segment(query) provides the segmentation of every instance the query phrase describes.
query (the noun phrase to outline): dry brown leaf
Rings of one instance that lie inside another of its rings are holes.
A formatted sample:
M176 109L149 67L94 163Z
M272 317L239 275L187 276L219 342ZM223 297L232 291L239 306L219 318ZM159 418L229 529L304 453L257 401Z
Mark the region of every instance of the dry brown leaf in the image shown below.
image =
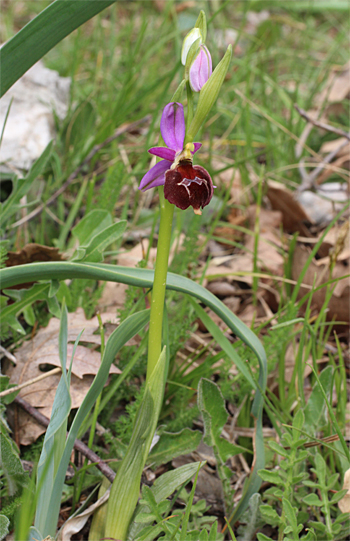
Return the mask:
M350 513L350 469L349 469L345 472L344 479L344 483L342 488L343 490L347 489L347 492L342 499L338 502L338 506L341 512L344 513Z
M149 239L144 239L130 250L119 255L118 260L118 265L129 267L134 267L144 258L147 253L149 244ZM182 245L185 238L185 234L180 234L178 240L172 245L169 256L169 263L171 262L176 252ZM157 252L157 248L151 247L149 254L148 263L147 268L154 268L155 261Z
M116 282L106 282L103 291L102 295L97 304L97 308L100 312L111 311L112 307L116 312L116 310L124 306L126 295L126 291L129 285L125 284Z
M304 222L312 222L312 221L298 201L295 198L293 192L292 192L282 184L274 181L269 180L268 185L267 196L271 204L273 210L281 211L282 215L282 221L284 230L288 232L297 232L295 231L305 232L306 230Z
M226 188L230 188L230 195L232 200L237 204L249 201L248 200L247 192L245 196L243 188L242 190L241 176L238 168L233 166L220 173L214 174L213 179L214 184L220 186L224 185ZM212 166L214 170L219 170L228 165L227 164L213 158L212 162Z
M206 271L205 277L208 281L211 278L223 276L229 281L238 280L251 285L253 281L253 278L251 274L253 271L253 259L251 254L243 252L243 253L230 256L217 257L212 259ZM242 271L248 273L247 275L241 275ZM199 276L203 275L200 271Z
M322 105L326 99L329 104L337 103L341 102L349 97L350 91L350 61L344 65L341 71L336 73L334 71L330 74L328 83L325 86L324 90L316 97L315 101L316 105Z
M323 143L320 149L320 153L324 153L327 154L335 151L339 149L337 156L349 156L350 152L350 143L345 137L340 137L340 138L330 141ZM347 142L348 141L348 145L344 145L346 141Z
M64 259L60 253L58 248L49 247L41 245L34 243L30 243L25 246L21 251L13 252L8 252L8 258L6 261L6 265L7 267L25 264L35 262L58 261Z
M228 282L223 280L219 281L214 281L209 283L207 287L208 290L215 295L219 297L227 297L232 296L234 295L236 291L236 287Z
M348 258L344 260L337 261L332 272L332 279L339 278L335 286L333 294L328 304L327 319L345 322L350 322L350 278L348 278L350 262ZM316 287L325 283L330 279L329 270L329 257L326 263L323 260L321 265L314 259L310 264L303 279L303 283L311 286L315 283ZM302 245L298 244L295 249L293 257L292 272L292 279L297 280L310 254L310 249ZM325 299L327 288L324 287L314 293L312 302L314 307L319 311L321 309ZM297 297L300 298L305 294L305 289L301 288Z
M41 328L33 339L24 343L16 352L17 365L8 369L7 373L10 377L10 382L14 384L20 384L33 379L54 366L60 366L58 347L58 338L60 322L57 318L52 318L46 328ZM92 349L79 345L75 354L72 367L71 389L72 408L79 408L100 366L101 355ZM54 398L61 375L54 375L21 390L20 396L26 400L33 406L40 409L41 413L50 418ZM91 343L97 345L101 343L100 335L93 334L99 327L97 316L87 321L82 310L78 309L75 313L68 314L68 343L67 368L69 367L74 342L81 330L85 329L80 342ZM45 432L45 428L36 424L24 411L18 411L18 429L20 444L27 445L34 442L41 434ZM117 374L121 372L116 366L112 365L109 373ZM115 316L103 313L102 320L107 321Z

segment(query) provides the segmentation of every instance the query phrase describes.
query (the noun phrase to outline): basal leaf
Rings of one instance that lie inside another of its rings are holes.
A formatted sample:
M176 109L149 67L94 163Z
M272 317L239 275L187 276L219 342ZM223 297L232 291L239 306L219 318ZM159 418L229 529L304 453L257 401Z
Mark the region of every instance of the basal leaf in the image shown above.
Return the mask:
M197 448L202 438L202 433L198 431L185 428L180 432L176 433L171 433L163 432L159 441L152 450L147 460L148 463L156 466L168 462L178 456L192 452Z

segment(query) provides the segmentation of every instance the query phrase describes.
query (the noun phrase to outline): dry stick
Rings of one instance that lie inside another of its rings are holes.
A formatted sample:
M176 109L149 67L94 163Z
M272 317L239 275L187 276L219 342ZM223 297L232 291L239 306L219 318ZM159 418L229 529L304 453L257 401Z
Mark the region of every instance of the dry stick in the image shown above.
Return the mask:
M117 129L114 134L98 145L95 145L91 151L85 159L74 172L70 175L66 181L45 203L40 205L30 213L10 226L11 229L19 226L30 220L42 212L45 208L53 203L70 185L77 177L83 169L100 150L124 133L133 129L141 124L150 120L151 115L147 115L139 120L132 123L129 123Z
M46 378L52 376L61 372L61 368L57 366L57 368L51 370L37 377L27 381L21 384L7 389L1 392L0 393L0 397L3 397L11 394L22 389Z
M347 145L350 138L350 134L342 130L321 122L309 116L307 112L299 107L296 103L294 107L301 116L310 124L325 130L336 134L346 138L347 140L342 142L334 151L330 152L318 166L309 174L307 174L304 167L303 161L302 159L300 163L302 176L303 178L302 184L298 188L298 192L303 191L312 188L316 189L315 183L317 178L324 168L324 166L332 161L333 159L343 147Z
M115 473L105 462L101 460L99 456L90 449L80 440L76 439L74 444L74 448L88 458L88 460L95 464L96 466L111 483L112 483L115 477ZM22 398L17 396L14 401L16 403L37 421L37 422L46 427L48 427L50 420L27 402L27 401Z
M347 132L343 130L319 121L310 117L308 113L304 110L300 108L297 104L294 104L294 107L301 116L308 122L314 125L315 126L325 130L336 134L346 138L350 141L350 133Z

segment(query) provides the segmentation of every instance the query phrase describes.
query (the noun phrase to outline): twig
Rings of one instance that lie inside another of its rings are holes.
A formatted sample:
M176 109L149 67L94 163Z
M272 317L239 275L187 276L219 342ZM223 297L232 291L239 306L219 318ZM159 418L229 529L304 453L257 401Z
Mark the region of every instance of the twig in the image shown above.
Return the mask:
M302 158L299 164L299 168L302 178L302 182L298 187L298 192L302 192L311 188L316 189L316 180L324 168L325 165L330 163L333 159L344 146L347 145L350 140L350 134L344 131L312 118L306 111L302 109L295 103L294 107L301 116L308 122L310 127L315 126L346 138L346 141L342 141L336 149L328 154L317 166L310 174L307 173Z
M17 364L17 360L16 357L2 346L0 344L0 353L1 353L8 359L16 365Z
M7 389L1 392L0 393L0 397L8 396L14 392L21 390L21 389L31 385L48 377L52 376L61 372L61 368L57 366L57 368L51 370L37 377L25 382L21 384Z
M147 115L139 120L132 123L125 124L116 130L114 134L103 142L97 145L95 145L88 155L75 171L70 175L66 181L45 203L40 205L27 215L10 226L11 229L19 226L35 217L43 211L45 207L50 206L66 189L74 181L84 168L99 151L110 143L124 133L133 129L141 124L150 121L151 115Z
M303 118L308 122L314 125L315 126L325 130L336 134L346 138L350 141L350 133L347 132L343 130L332 126L314 119L311 117L309 115L306 111L302 109L296 104L294 104L294 107Z
M113 482L116 474L105 462L100 459L100 457L90 449L80 440L76 439L74 444L74 448L88 458L89 462L96 463L96 466L110 482ZM37 421L37 422L46 427L48 427L50 420L27 402L27 401L22 398L17 396L14 401L16 403Z

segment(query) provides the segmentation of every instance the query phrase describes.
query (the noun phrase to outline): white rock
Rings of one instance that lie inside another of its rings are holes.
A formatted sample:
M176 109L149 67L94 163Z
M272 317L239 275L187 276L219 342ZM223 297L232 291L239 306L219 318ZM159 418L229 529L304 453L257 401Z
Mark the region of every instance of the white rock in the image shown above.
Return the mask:
M57 72L44 67L43 63L39 61L18 80L8 91L0 101L0 131L3 127L8 108L12 100L11 106L0 151L1 171L14 170L28 170L32 164L41 154L49 142L55 135L53 110L61 120L65 117L68 107L71 79L67 77L60 77Z
M333 182L324 184L318 188L317 193L312 192L307 190L300 193L295 192L296 198L311 219L317 224L328 223L334 218L335 214L341 210L344 206L344 203L348 201L349 197L346 184L337 182Z

